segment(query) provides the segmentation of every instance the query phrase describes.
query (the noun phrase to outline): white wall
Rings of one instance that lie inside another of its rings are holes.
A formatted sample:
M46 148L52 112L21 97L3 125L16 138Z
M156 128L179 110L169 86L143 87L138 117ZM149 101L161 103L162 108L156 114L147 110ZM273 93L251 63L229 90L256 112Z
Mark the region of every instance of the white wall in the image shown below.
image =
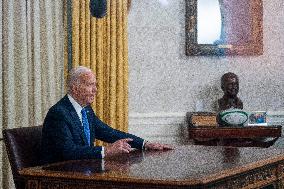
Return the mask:
M129 87L129 99L130 119L136 120L149 114L163 115L184 114L188 111L194 111L196 100L202 100L205 105L205 110L212 111L214 102L223 95L220 86L220 79L223 74L229 71L236 73L239 77L240 83L240 88L239 97L243 100L245 110L284 110L284 35L284 4L282 0L268 1L263 1L264 11L264 54L260 56L207 57L191 57L185 55L185 0L133 0L129 16L129 66L130 70ZM135 123L130 121L130 130Z

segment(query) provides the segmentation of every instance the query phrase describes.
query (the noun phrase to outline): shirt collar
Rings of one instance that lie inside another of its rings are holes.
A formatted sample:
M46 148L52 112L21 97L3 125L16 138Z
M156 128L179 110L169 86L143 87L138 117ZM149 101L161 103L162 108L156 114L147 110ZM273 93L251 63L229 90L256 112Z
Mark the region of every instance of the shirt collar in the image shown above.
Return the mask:
M82 106L69 94L67 94L69 100L73 106L76 112L80 119L81 121L82 118L81 111L83 108L84 107L80 107Z

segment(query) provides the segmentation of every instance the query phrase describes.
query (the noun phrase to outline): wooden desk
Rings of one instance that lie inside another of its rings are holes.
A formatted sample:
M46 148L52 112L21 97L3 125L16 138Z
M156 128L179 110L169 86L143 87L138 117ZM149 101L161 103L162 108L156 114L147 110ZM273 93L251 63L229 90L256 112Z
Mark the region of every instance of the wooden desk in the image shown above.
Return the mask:
M281 126L248 126L244 127L188 127L189 137L192 138L204 138L202 139L209 138L239 138L250 138L271 137L281 137Z
M267 127L259 126L255 126L251 127L236 128L222 127L218 128L210 127L188 127L189 139L189 144L199 145L216 146L221 145L225 146L244 147L262 147L266 148L272 146L278 139L281 135L281 126L271 126Z
M278 188L282 188L283 184L284 158L284 149L275 149L269 148L265 149L257 148L234 148L218 146L217 147L199 146L179 146L174 150L162 152L147 152L136 151L126 155L111 159L107 159L103 162L99 160L90 160L70 161L38 167L26 168L19 172L27 179L27 189L57 189L61 188L68 189L76 189L80 188L89 189L93 188L100 189L127 189L131 188L140 189L173 189L204 188L257 188L271 184L274 184Z
M271 147L274 143L281 135L282 126L278 125L270 126L256 126L234 127L221 127L217 125L216 118L216 113L204 112L187 112L186 116L187 120L188 134L190 144L202 145L215 146L219 145L241 147ZM268 141L264 138L269 138L274 138Z

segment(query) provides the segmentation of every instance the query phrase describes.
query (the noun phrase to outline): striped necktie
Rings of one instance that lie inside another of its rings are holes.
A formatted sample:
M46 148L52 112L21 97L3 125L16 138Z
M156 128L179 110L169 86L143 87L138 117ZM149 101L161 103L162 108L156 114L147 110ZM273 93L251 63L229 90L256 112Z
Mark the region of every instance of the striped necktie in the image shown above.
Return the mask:
M88 143L89 147L90 145L90 131L89 124L87 116L87 111L84 107L81 111L82 117L82 123L85 135L87 139Z

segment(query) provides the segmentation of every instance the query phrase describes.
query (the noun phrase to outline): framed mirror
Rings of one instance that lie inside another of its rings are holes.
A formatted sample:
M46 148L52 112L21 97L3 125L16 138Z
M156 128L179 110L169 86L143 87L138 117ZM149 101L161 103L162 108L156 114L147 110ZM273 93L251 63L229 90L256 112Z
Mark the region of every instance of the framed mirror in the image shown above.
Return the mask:
M263 54L263 11L262 0L186 0L186 15L185 22L186 44L186 55L191 55L195 56L202 55L215 55L219 56L230 55L259 55Z

